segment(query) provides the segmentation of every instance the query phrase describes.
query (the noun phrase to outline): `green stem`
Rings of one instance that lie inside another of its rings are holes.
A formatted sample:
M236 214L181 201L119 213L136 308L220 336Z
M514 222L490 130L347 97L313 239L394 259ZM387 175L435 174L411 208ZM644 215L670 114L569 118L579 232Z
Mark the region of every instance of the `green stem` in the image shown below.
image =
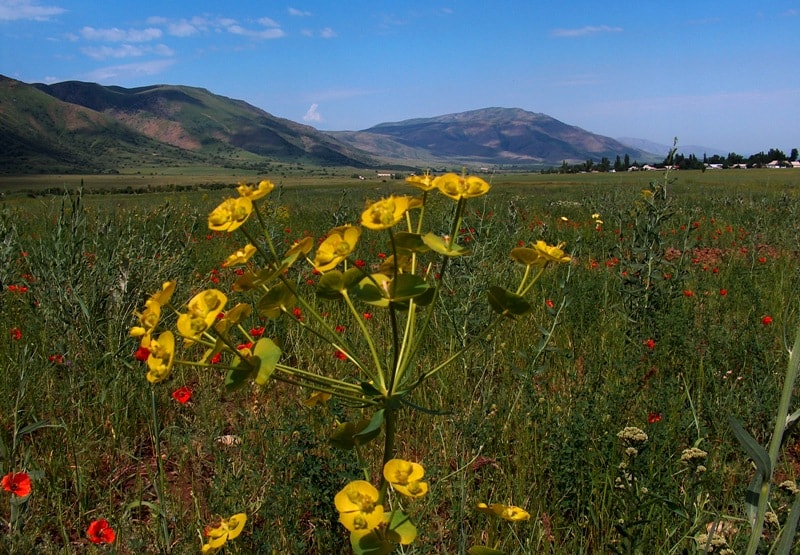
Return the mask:
M383 475L383 469L387 462L394 457L394 446L396 430L396 409L389 407L385 407L384 420L385 426L384 449L381 467L381 481L379 491L379 498L378 503L383 505L385 498L386 492L388 488L388 483Z
M773 473L777 462L786 426L786 420L788 413L794 385L800 370L800 327L796 334L794 345L791 350L782 392L777 411L774 430L770 442L768 451L770 462L770 469ZM769 501L770 483L770 477L766 478L761 485L756 516L751 535L746 551L747 555L754 555L757 551L763 528L765 516Z
M158 479L154 481L154 485L159 505L159 513L157 517L161 526L162 540L163 538L165 552L170 552L171 547L169 528L165 513L165 504L164 493L165 489L164 478L164 472L160 446L160 426L157 409L155 390L151 385L150 389L151 395L151 406L153 422L153 429L154 451L157 467Z

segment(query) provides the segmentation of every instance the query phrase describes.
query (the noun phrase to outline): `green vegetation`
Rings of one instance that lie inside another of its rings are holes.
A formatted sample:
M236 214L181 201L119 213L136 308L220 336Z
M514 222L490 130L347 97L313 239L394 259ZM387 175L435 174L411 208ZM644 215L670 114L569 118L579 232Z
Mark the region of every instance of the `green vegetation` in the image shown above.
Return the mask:
M729 170L714 172L661 173L484 175L493 190L469 203L458 236L475 254L452 262L441 293L453 292L431 323L434 340L419 354L421 366L456 352L493 318L486 302L487 286L520 278L508 259L510 249L540 240L552 245L564 242L573 262L547 271L533 290L532 311L480 341L480 347L436 375L434 386L417 389L401 414L397 448L398 456L423 463L430 493L412 504L418 537L406 553L465 553L472 546L498 541L505 553L697 553L712 545L744 552L751 538L746 491L756 470L726 418L735 417L756 443L766 446L771 439L798 316L799 170ZM59 554L87 549L89 524L107 518L119 553L191 553L201 548L205 527L244 512L248 517L242 532L225 546L232 553L343 553L349 549L348 532L338 523L334 497L347 483L364 475L351 453L330 447L332 423L354 420L361 412L336 401L312 408L303 404L309 393L281 383L227 392L224 371L178 367L167 382L150 386L129 331L146 299L175 277L180 301L209 286L229 291L237 273L219 264L242 245L231 236L208 231L206 218L239 180L272 179L277 186L268 200L280 225L269 236L281 252L303 236L321 237L334 226L358 222L365 204L393 192L416 193L398 180L352 178L353 169L328 170L287 165L261 176L205 171L84 177L84 191L77 176L4 181L0 229L0 388L0 475L23 471L31 477L31 495L22 503L0 490L0 552ZM772 485L761 550L777 544L789 520L800 474L800 441L791 427L771 469ZM351 368L330 348L301 334L295 319L262 320L255 314L241 326L280 340L287 357L296 349L308 370ZM501 503L524 508L533 518L520 522L491 522L477 504ZM320 299L314 306L327 321L353 334L357 325L344 307ZM364 233L354 255L371 264L390 248L382 235ZM298 261L288 274L303 288L320 279ZM445 221L454 203L432 202L425 221ZM390 324L377 317L369 321L375 336L390 334Z

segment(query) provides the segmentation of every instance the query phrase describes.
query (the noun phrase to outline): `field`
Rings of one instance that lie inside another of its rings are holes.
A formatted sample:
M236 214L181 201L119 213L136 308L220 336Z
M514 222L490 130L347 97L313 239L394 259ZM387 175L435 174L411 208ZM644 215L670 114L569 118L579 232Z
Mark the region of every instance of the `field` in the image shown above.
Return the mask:
M408 501L395 484L381 501L415 523L416 539L395 549L402 553L698 553L790 552L800 497L800 437L789 425L780 445L771 439L798 406L789 357L800 323L798 292L800 257L800 170L770 170L564 175L514 174L481 175L493 188L462 203L430 191L425 209L425 230L472 251L469 256L436 257L436 244L364 228L345 264L384 274L394 244L411 245L419 259L411 285L352 286L353 311L336 288L300 256L270 277L297 294L272 305L263 288L233 291L257 256L243 266L223 267L221 263L250 239L281 258L296 242L310 236L310 260L334 227L358 223L366 205L392 194L423 194L401 180L357 179L348 171L286 167L275 176L235 175L206 171L156 175L83 176L47 176L0 180L0 385L0 474L25 473L32 481L28 496L0 489L0 553L192 553L211 540L203 533L241 512L248 518L241 533L224 543L228 553L349 553L351 538L333 498L351 481L365 478L378 487L386 455L423 464L428 494ZM147 381L151 362L136 359L141 339L130 335L148 301L167 280L177 280L171 304L165 302L159 325L175 330L175 317L200 290L217 289L229 296L226 310L243 301L254 309L230 326L230 343L217 364L198 345L177 347L177 362L164 380ZM256 202L268 228L262 232L254 215L234 233L209 230L207 217L224 199L237 196L236 181L274 180L275 190ZM380 376L369 365L392 367L407 351L402 330L421 333L397 399L381 405ZM563 248L570 261L519 263L537 241ZM281 355L265 385L251 383L271 354L260 339L269 338ZM115 534L113 545L93 544L88 528L105 518ZM747 486L762 470L771 486L761 508ZM523 509L531 518L507 519L478 503ZM241 380L241 354L252 349L259 358L255 371ZM366 434L342 436L338 424L365 420ZM325 401L311 396L313 387L347 394ZM753 519L764 519L763 533L751 540Z

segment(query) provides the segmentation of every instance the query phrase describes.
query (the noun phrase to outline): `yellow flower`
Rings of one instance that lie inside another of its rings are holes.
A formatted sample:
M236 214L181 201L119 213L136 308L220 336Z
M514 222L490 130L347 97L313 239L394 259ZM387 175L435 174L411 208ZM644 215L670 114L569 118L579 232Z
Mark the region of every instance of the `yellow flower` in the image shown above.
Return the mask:
M174 335L169 331L165 331L156 339L150 339L148 346L150 353L147 359L148 372L146 378L151 383L157 383L162 381L169 376L174 361L175 343Z
M332 229L325 240L321 243L317 250L315 258L313 262L318 271L323 272L329 271L335 267L354 251L360 237L361 232L361 228L356 226L346 225Z
M434 179L434 185L438 188L440 192L455 200L459 200L462 198L470 198L480 196L487 193L490 189L490 185L482 179L476 176L464 176L453 173L448 173Z
M140 313L136 314L140 325L131 328L130 333L130 337L142 337L142 346L144 344L155 329L159 321L161 313L161 305L149 298L145 305L145 309Z
M531 516L528 512L521 508L513 505L494 504L488 505L484 503L479 503L476 508L480 512L499 517L512 522L529 520Z
M166 305L170 301L171 297L175 290L176 282L174 281L167 281L162 284L162 289L158 292L152 295L149 300L153 301L157 303L162 306Z
M564 251L560 248L564 246L564 243L561 243L557 246L552 246L548 245L543 241L540 240L535 243L534 248L539 254L540 258L544 260L544 265L550 262L565 263L571 260L569 256L565 255Z
M434 183L435 178L426 171L424 175L420 176L414 175L410 176L405 179L406 182L424 191L428 191L433 189L436 187Z
M192 298L187 305L188 312L181 314L178 318L176 326L182 336L192 339L196 339L213 324L218 314L223 310L224 306L227 301L227 297L220 291L215 289L211 289L199 293Z
M222 263L222 267L231 267L245 264L257 251L257 248L251 244L247 244L244 248L237 251L232 254Z
M362 225L373 230L381 230L390 228L400 222L408 209L410 204L410 198L406 196L399 197L391 196L371 204L363 213L362 216Z
M378 503L379 491L370 483L363 480L356 480L346 485L341 491L336 494L334 501L336 507L340 514L340 521L350 532L367 531L372 530L383 522L384 510L383 506Z
M216 208L212 211L208 217L208 226L210 230L231 232L241 226L248 218L252 212L253 208L251 197L241 197L234 199L228 199L224 201Z
M307 400L303 401L303 405L307 407L311 408L315 407L319 405L323 405L331 399L332 395L329 393L317 391L310 396Z
M253 201L262 198L271 192L274 188L274 184L267 180L263 180L258 183L257 188L244 183L240 183L237 189L241 197L246 197Z
M207 543L202 546L202 553L213 553L225 544L228 540L232 540L239 536L242 531L247 519L246 513L238 513L227 519L222 519L218 526L206 528L204 534L208 539Z
M418 498L423 496L428 492L428 487L427 483L421 481L425 473L424 469L420 464L406 461L402 459L391 459L384 467L383 473L385 478L392 486L395 490L405 496L413 498Z

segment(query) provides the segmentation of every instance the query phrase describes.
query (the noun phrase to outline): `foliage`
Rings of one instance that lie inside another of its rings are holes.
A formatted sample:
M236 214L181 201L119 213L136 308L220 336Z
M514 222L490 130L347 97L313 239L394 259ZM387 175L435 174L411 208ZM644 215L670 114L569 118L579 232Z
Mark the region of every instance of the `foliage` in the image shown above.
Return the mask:
M787 366L787 349L781 331L796 327L798 207L790 170L741 172L681 172L670 188L655 253L682 254L664 268L676 277L658 284L659 310L643 315L633 310L622 274L636 261L627 245L650 216L641 194L653 175L557 175L542 186L539 176L497 175L490 194L470 201L458 237L474 254L450 261L439 292L448 307L432 318L416 364L429 368L466 345L496 313L487 308L489 284L511 282L524 267L507 264L510 246L569 243L573 262L543 276L530 293L531 312L481 339L469 354L445 367L408 399L419 409L403 408L396 437L397 459L422 464L428 494L408 502L386 489L414 521L417 537L405 553L464 553L499 541L507 553L593 553L632 548L654 553L694 553L715 542L744 553L751 536L745 495L755 469L727 421L734 415L757 444L769 445ZM230 552L340 553L351 549L349 534L336 520L335 496L350 481L362 478L365 460L377 487L382 468L371 444L346 451L329 448L331 422L371 422L370 413L332 399L310 408L311 395L284 383L225 392L223 371L174 366L168 379L152 387L144 378L149 368L133 356L141 340L128 337L129 324L167 275L182 276L173 298L187 300L206 288L226 290L241 276L220 264L243 244L205 228L207 213L222 200L213 190L132 196L68 194L30 199L5 197L0 215L0 308L3 399L0 403L0 475L26 473L32 490L24 505L2 490L0 551L54 553L85 550L107 521L117 553L192 552L208 540L202 532L241 512L248 516L242 532L225 545ZM304 236L319 236L360 216L362 200L386 197L393 192L374 182L343 190L322 177L299 188L275 188L266 199L278 223L269 236L281 255ZM760 550L766 551L789 535L800 467L796 426L784 431L772 476ZM248 334L277 339L283 351L301 353L308 371L355 375L355 367L303 330L292 311L273 321L252 313L242 326ZM310 303L346 342L361 345L344 304L312 296ZM362 231L355 260L376 260L391 253L380 232ZM287 272L303 295L314 295L321 277L296 263ZM523 507L531 520L512 522L475 510L479 504ZM633 462L618 433L626 427L640 428L648 437ZM428 223L452 216L455 202L442 197L425 208ZM379 340L390 337L391 328L372 307L367 324ZM627 460L634 490L616 488ZM192 392L184 404L172 395L182 387Z

